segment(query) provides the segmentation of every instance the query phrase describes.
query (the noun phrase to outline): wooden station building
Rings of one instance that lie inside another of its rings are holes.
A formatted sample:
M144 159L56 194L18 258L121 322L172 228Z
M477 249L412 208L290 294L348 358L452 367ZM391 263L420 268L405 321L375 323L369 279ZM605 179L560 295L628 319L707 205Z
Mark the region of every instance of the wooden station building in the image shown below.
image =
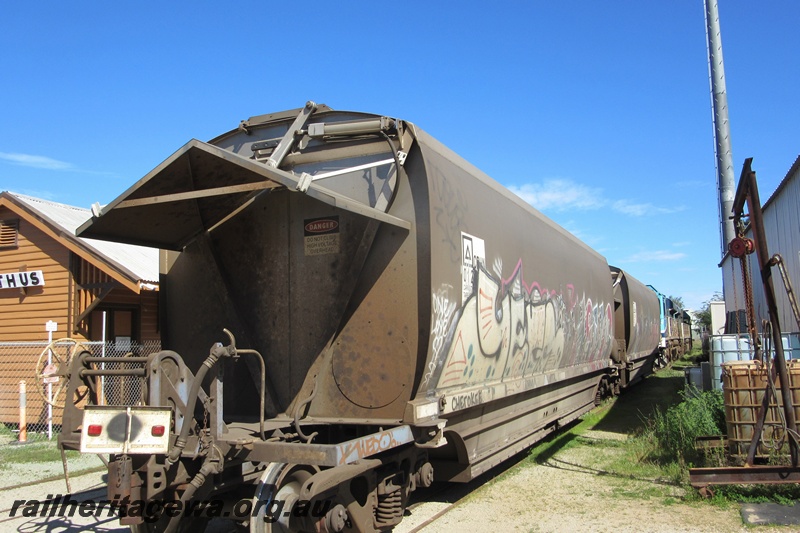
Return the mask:
M155 249L76 237L75 230L92 216L88 210L6 191L0 193L0 421L5 422L18 408L17 383L23 378L32 384L37 358L42 349L24 349L24 343L48 341L47 323L56 328L52 335L52 339L67 337L80 341L98 341L104 338L121 346L159 341L158 310L159 251ZM29 395L29 402L38 400L38 394Z

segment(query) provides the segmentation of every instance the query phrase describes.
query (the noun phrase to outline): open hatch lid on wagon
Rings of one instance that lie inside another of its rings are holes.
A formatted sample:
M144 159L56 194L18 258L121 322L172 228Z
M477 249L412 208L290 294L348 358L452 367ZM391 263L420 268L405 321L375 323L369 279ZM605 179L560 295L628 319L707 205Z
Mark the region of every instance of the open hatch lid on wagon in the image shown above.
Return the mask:
M199 236L232 218L251 203L259 195L274 190L283 189L310 196L324 203L408 230L411 226L409 222L388 214L388 202L374 206L325 187L323 181L316 183L317 176L283 170L279 166L296 142L296 132L301 130L318 107L310 101L298 114L282 139L277 140L268 159L260 161L196 139L190 141L108 205L101 208L96 204L92 210L92 218L77 229L76 234L82 237L101 239L179 251ZM371 165L393 164L396 158L377 161ZM323 130L318 123L308 125L309 132L313 126L319 131Z

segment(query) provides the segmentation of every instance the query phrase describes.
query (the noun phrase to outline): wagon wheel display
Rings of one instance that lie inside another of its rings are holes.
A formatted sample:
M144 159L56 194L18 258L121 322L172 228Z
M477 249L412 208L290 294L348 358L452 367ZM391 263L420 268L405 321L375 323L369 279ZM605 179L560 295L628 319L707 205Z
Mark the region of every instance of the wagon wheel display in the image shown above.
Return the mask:
M40 355L35 368L36 387L44 402L58 408L64 408L66 401L66 394L70 377L70 368L73 358L83 351L88 351L79 341L69 338L62 338L50 342ZM87 386L81 386L76 391L72 402L77 404L85 398L89 390Z

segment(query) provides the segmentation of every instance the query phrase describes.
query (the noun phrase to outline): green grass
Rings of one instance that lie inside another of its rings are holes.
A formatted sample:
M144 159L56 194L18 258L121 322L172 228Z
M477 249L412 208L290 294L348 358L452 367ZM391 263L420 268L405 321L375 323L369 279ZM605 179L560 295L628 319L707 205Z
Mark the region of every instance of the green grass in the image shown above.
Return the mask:
M0 476L4 476L4 487L9 481L18 488L38 483L63 479L61 460L61 453L57 446L55 441L40 441L23 444L6 444L0 447ZM69 450L66 453L70 476L74 476L107 470L105 466L99 465L94 461L81 460L81 453Z
M26 464L30 463L61 462L61 454L54 441L52 442L41 442L18 445L7 445L0 448L0 469L8 468L12 464ZM76 451L68 451L66 453L68 460L78 458L81 454Z
M664 411L656 410L647 421L646 427L640 438L652 440L653 449L649 457L662 464L673 462L684 463L689 466L707 463L708 456L696 449L695 441L698 437L725 434L725 416L723 399L721 391L696 392L692 394L680 394L683 400Z
M769 502L792 506L800 499L800 486L790 484L788 485L759 485L739 486L735 485L715 487L715 493L711 503L725 507L733 502L762 503Z

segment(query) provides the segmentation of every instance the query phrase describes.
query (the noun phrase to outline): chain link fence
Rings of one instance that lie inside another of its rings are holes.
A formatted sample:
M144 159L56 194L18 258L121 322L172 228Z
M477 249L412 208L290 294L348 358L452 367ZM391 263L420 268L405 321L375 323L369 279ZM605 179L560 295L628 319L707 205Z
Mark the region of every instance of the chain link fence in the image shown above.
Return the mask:
M95 369L112 370L123 368L123 358L133 356L148 356L161 350L160 340L146 341L142 344L105 342L83 342L66 340L52 342L0 342L0 444L23 439L30 441L54 439L60 431L63 408L67 401L86 402L87 388L81 387L71 399L67 398L67 382L60 374L68 367L73 357L85 350L104 360L93 364ZM135 405L143 402L144 386L142 377L120 376L99 376L95 378L95 387L99 392L98 403L109 405ZM21 423L22 406L24 410L25 423Z

